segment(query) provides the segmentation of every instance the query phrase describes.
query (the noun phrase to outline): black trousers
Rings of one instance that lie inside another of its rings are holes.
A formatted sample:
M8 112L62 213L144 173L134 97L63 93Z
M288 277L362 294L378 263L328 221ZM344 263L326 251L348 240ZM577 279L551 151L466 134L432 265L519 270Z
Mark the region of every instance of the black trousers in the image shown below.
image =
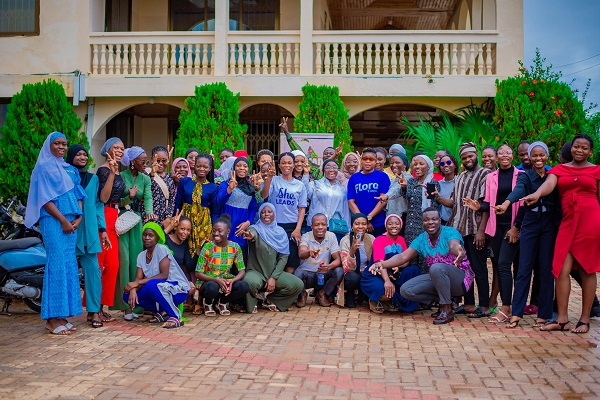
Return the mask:
M512 268L514 260L520 245L520 241L512 244L505 237L511 226L509 225L497 225L495 236L491 238L491 243L494 255L496 257L498 264L498 283L503 306L507 305L511 305L512 299L513 283L514 281ZM515 264L514 276L517 275L518 264Z
M199 291L199 296L203 298L206 304L213 304L216 298L222 303L228 303L234 300L240 299L245 297L249 290L248 284L245 281L241 280L233 283L230 294L226 295L220 291L220 286L215 282L211 281L203 283Z
M479 306L489 308L490 283L488 278L487 259L487 248L485 245L481 250L476 249L474 242L474 235L469 235L467 236L463 236L466 254L475 275L475 282L477 285L478 290ZM471 285L471 287L465 295L464 305L475 305L474 285Z

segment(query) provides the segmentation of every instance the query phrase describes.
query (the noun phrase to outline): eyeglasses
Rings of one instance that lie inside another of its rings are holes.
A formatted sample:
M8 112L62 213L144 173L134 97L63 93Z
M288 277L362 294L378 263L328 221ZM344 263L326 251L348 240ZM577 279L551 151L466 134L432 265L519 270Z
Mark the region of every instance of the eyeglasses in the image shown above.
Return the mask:
M338 170L338 166L333 166L334 165L330 166L326 166L325 169L326 170L328 171L333 170L337 171Z
M449 161L444 162L442 161L439 162L439 166L441 167L447 165L449 166L453 164L453 162L449 160Z
M363 156L362 159L364 161L376 161L378 160L374 157Z
M511 150L498 150L497 153L499 155L512 155L513 153L513 151Z

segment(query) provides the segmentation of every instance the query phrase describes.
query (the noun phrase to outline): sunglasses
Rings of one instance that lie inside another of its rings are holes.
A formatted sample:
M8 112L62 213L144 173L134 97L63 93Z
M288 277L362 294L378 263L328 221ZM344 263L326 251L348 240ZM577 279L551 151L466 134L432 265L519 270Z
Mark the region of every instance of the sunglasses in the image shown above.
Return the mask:
M513 153L513 151L511 150L498 150L497 153L499 155L512 155Z
M440 167L448 165L448 166L453 165L453 162L449 160L450 161L442 162L444 161L440 161L439 165Z

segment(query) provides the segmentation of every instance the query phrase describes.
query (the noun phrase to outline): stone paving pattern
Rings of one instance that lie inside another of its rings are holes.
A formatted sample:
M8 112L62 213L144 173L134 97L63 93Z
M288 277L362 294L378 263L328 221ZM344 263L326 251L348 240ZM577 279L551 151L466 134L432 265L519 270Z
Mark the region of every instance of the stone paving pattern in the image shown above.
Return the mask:
M85 314L72 319L79 331L68 337L47 334L39 317L17 301L12 307L13 316L0 316L0 399L112 399L116 398L283 399L581 399L600 398L600 322L592 321L590 333L583 335L559 332L541 332L532 328L533 318L527 316L516 330L509 330L481 319L469 320L463 314L449 325L433 326L429 310L412 314L372 314L365 308L350 310L338 307L322 308L314 304L302 309L293 308L284 314L261 310L255 315L233 313L230 317L189 316L190 320L180 329L168 330L146 323L147 316L132 323L123 321L120 313L112 312L119 320L94 330L85 321ZM571 303L571 321L576 323L580 305L580 292L574 291Z

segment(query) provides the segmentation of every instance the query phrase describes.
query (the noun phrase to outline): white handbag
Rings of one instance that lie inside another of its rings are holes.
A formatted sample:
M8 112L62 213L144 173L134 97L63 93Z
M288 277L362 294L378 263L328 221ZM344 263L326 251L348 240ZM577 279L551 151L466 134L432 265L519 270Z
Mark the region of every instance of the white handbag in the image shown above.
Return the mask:
M119 216L116 221L115 226L115 230L118 236L120 236L126 233L132 229L141 221L141 217L133 211L131 209L129 206L126 206L126 211Z

